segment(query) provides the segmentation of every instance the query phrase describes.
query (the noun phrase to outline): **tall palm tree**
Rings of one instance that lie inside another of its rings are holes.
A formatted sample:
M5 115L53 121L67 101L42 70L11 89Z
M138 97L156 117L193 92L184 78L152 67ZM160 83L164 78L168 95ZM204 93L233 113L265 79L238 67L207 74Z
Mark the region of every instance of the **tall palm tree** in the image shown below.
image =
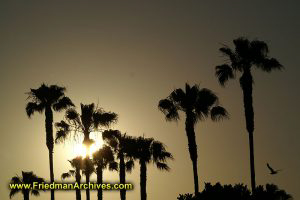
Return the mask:
M109 129L111 130L105 130L102 135L104 141L106 141L112 148L117 156L118 161L119 159L119 164L118 169L119 167L119 172L120 184L125 184L126 178L126 171L131 172L134 166L134 163L132 155L133 154L129 152L132 150L133 138L124 134L123 134L118 130L113 130ZM126 190L121 188L120 192L120 196L121 200L125 200L126 198Z
M117 114L112 112L105 112L103 109L95 107L94 103L85 105L81 103L81 115L73 108L68 109L65 115L65 119L55 124L58 130L56 136L56 142L58 143L64 141L73 133L75 136L82 133L84 137L83 141L83 145L85 145L87 149L86 157L88 158L90 153L89 151L90 147L94 142L90 137L90 133L99 131L103 127L109 127L113 123L117 123ZM89 181L90 175L88 170L85 174L86 176L86 182L88 185ZM90 200L90 192L88 188L86 191L86 200ZM89 159L84 159L85 162L89 161ZM87 162L86 164L85 166L89 166Z
M188 146L190 157L192 161L193 168L194 182L195 194L199 193L198 177L197 162L198 157L197 153L197 149L196 138L194 128L196 123L200 120L202 120L210 116L213 121L217 121L223 118L228 116L227 111L222 107L218 105L218 98L211 90L204 88L200 89L198 85L191 86L186 83L185 87L185 91L180 88L175 90L165 99L160 100L158 106L160 110L164 113L167 121L177 121L180 119L179 115L179 111L185 112L185 128L188 141Z
M30 89L30 92L27 93L29 101L26 106L26 112L29 118L36 112L42 113L43 112L45 113L45 117L46 139L46 143L49 153L50 177L51 183L54 182L53 159L54 142L53 135L53 110L58 112L68 108L74 106L74 105L70 99L64 95L66 88L55 85L47 85L43 84L37 89ZM54 200L54 190L51 190L51 200Z
M104 145L104 146L95 152L94 151L93 157L93 161L96 167L95 171L97 176L97 184L102 184L103 182L103 170L104 170L108 167L110 171L114 170L117 170L118 166L114 159L114 155L112 150L110 146ZM102 200L103 198L103 192L101 187L99 190L98 188L98 200Z
M22 171L22 177L21 177L17 175L11 178L10 184L29 184L32 186L34 182L40 183L44 182L44 179L39 177L32 172L26 172ZM39 190L34 188L30 189L24 189L26 188L20 189L16 188L12 188L9 195L10 199L16 194L19 192L22 192L24 200L29 200L30 193L35 196L39 196Z
M252 94L253 78L251 72L254 66L266 72L270 72L274 70L279 70L283 68L281 64L274 58L269 58L269 50L268 46L265 42L257 40L250 41L245 38L241 37L234 40L233 41L235 47L236 48L232 49L227 46L225 46L219 49L222 54L227 58L229 62L225 64L216 67L216 75L220 84L224 87L227 80L236 78L237 72L242 73L239 80L243 93L244 108L246 121L246 128L248 132L249 137L250 159L251 179L251 183L252 191L254 191L256 186L255 179L254 151L254 141L253 137L254 129L254 120L253 101Z
M81 156L77 156L79 157L74 158L71 160L69 160L70 163L73 169L68 171L68 172L63 173L61 176L62 179L65 179L70 177L73 176L75 177L76 181L77 184L80 185L81 179L81 171L83 168L83 160ZM77 188L76 191L76 200L81 200L81 192L79 188Z
M173 157L171 153L167 151L166 152L165 146L164 144L151 138L138 137L135 141L134 150L133 155L135 159L139 160L140 168L140 190L141 200L146 200L147 198L146 184L147 182L147 165L151 162L156 165L157 169L169 171L170 170L169 166L165 163L168 159L173 159Z

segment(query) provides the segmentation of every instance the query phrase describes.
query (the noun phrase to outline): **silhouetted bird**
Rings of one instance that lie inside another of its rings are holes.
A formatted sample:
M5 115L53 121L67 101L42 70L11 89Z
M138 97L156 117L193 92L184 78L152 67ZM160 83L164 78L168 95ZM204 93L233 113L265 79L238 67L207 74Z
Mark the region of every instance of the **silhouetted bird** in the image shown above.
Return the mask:
M274 170L269 164L268 162L267 165L267 166L270 171L270 174L273 175L277 174L279 171L282 171L280 170Z

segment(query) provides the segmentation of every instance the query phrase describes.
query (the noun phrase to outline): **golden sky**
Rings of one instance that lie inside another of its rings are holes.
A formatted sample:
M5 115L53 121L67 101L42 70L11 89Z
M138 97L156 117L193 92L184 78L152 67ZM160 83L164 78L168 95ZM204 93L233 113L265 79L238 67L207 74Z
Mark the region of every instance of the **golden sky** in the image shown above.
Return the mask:
M285 71L268 74L260 71L254 71L255 150L257 184L273 183L293 195L295 199L300 198L299 185L300 153L298 121L299 109L299 49L300 45L299 2L293 1L274 1L270 3L259 1L252 1L248 3L237 1L140 1L0 1L0 51L1 127L0 154L2 162L0 176L0 199L9 199L7 185L11 177L24 171L33 171L40 176L49 178L48 165L48 151L45 144L44 115L35 114L30 121L25 114L26 93L31 88L37 88L42 82L67 86L67 94L79 108L80 103L98 103L103 109L119 113L119 122L113 127L134 136L144 135L162 141L174 155L175 160L170 162L171 172L161 172L153 167L148 168L148 199L176 199L179 193L193 193L192 167L187 148L187 141L184 130L184 121L173 123L166 122L162 113L157 109L158 101L168 96L173 89L183 87L185 82L192 84L199 84L216 92L220 98L221 104L230 112L230 120L214 123L208 120L199 123L196 127L196 133L199 157L198 165L200 190L206 182L220 182L224 184L244 183L250 185L248 137L245 127L242 93L237 80L231 81L225 89L220 87L214 75L214 66L224 63L224 59L218 51L222 44L232 45L232 40L240 36L264 40L269 44L271 56L277 58L285 67ZM71 144L55 145L54 154L55 177L59 180L61 174L69 169L69 164ZM135 184L135 190L128 193L128 199L135 200L139 199L139 168L137 164L132 174L128 175L128 180ZM57 199L72 200L75 196L75 192L56 192ZM266 161L276 168L282 168L283 172L275 176L269 176ZM119 199L119 192L104 192L104 199ZM118 180L117 173L105 172L104 180ZM63 113L56 113L53 120L60 121L63 117ZM50 194L41 194L40 199L49 199ZM18 195L13 199L21 199L22 195ZM96 197L96 192L92 192L92 197Z

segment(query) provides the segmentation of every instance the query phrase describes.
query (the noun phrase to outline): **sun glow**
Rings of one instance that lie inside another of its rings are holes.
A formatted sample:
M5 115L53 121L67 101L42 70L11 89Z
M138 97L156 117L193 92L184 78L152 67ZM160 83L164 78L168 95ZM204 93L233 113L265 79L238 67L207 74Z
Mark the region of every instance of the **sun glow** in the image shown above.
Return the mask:
M81 141L80 143L74 144L73 151L73 153L74 157L79 156L86 157L87 153L87 148ZM91 145L88 153L89 157L91 157L93 156L91 155L103 146L103 142L101 138L98 138L93 135L92 134L90 138L94 140L95 142Z

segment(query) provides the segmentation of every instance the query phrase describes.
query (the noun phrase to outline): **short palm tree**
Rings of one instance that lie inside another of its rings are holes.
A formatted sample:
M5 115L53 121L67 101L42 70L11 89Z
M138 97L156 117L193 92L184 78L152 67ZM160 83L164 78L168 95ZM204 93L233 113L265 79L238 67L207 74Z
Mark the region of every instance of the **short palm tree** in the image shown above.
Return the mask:
M90 137L90 133L100 131L101 127L109 127L113 123L117 122L117 114L112 112L105 112L103 109L95 107L94 103L85 105L81 103L81 116L75 109L71 108L67 110L65 115L65 119L60 122L56 123L56 126L58 130L56 136L56 142L58 143L66 140L72 133L76 136L78 133L83 134L84 140L83 138L83 143L87 149L87 153L86 157L88 158L90 156L89 153L90 146L94 141ZM90 198L90 192L88 188L86 191L86 199L89 200ZM86 173L86 183L89 184L89 173ZM86 158L85 161L89 161ZM85 165L88 166L88 164Z
M46 138L46 143L49 153L50 177L50 182L54 182L53 159L54 140L53 137L53 111L61 111L70 107L74 106L71 100L67 97L65 95L66 88L55 85L47 85L43 84L37 89L30 89L30 92L27 93L29 101L26 106L26 112L29 118L36 112L40 113L45 112L45 116ZM54 190L51 190L51 200L54 200Z
M135 159L139 160L140 168L140 190L141 200L146 200L147 198L147 193L146 189L147 181L147 165L151 162L153 162L159 170L164 170L169 171L170 169L168 165L166 163L167 159L173 159L173 157L171 153L167 151L166 152L165 146L164 144L151 138L138 137L135 141L133 156Z
M115 161L113 152L110 146L104 145L104 146L95 152L93 154L93 161L96 167L95 171L97 176L97 184L102 184L103 182L103 170L104 170L108 167L109 170L113 171L118 169L118 165ZM102 200L103 198L103 193L102 188L100 189L98 189L98 200Z
M83 168L83 160L81 156L77 156L79 157L74 158L71 160L69 160L70 163L73 169L68 171L68 172L62 174L61 177L63 179L64 179L68 178L72 176L75 177L76 181L77 184L80 185L81 179L81 172ZM76 191L76 200L81 200L81 192L79 188L77 188Z
M40 183L44 182L44 179L39 177L32 172L26 172L22 171L22 177L21 177L17 175L11 178L10 184L29 184L32 186L34 182ZM39 194L40 194L38 189L22 189L14 188L13 190L12 188L9 195L10 199L16 194L19 192L22 192L24 200L29 200L30 193L35 196L39 196Z
M198 85L191 86L187 83L184 90L180 88L175 90L165 99L160 100L158 106L160 110L164 113L167 121L177 121L180 119L179 115L179 111L185 112L185 128L188 141L188 146L190 157L192 161L193 168L194 182L195 194L199 193L197 161L198 158L197 151L196 137L194 129L195 125L198 121L202 120L210 116L213 121L217 121L223 118L228 116L227 111L222 107L218 105L218 98L211 90L204 88L200 89Z
M245 113L246 123L246 128L248 132L249 138L250 160L251 179L251 183L252 191L254 191L256 187L255 178L254 151L254 141L253 137L254 129L254 122L253 99L252 95L253 83L253 78L251 72L254 66L255 67L262 70L266 72L270 72L274 70L279 70L283 68L281 64L274 58L270 58L268 54L269 50L268 46L265 42L257 40L250 41L245 38L241 37L234 40L233 41L235 47L236 48L232 49L226 46L219 49L222 54L228 59L229 63L224 64L216 67L216 75L220 84L224 87L226 82L230 79L234 79L239 71L241 74L239 81L243 92L244 109Z
M133 138L125 134L123 134L118 130L113 130L109 129L111 130L105 130L102 135L104 141L106 141L113 150L116 155L118 160L119 160L119 167L118 165L119 172L120 184L125 184L126 178L126 171L131 172L134 166L134 162L133 159L132 154L129 155L130 150L131 152L133 142ZM120 196L121 200L125 200L126 198L126 190L121 188L120 192Z

